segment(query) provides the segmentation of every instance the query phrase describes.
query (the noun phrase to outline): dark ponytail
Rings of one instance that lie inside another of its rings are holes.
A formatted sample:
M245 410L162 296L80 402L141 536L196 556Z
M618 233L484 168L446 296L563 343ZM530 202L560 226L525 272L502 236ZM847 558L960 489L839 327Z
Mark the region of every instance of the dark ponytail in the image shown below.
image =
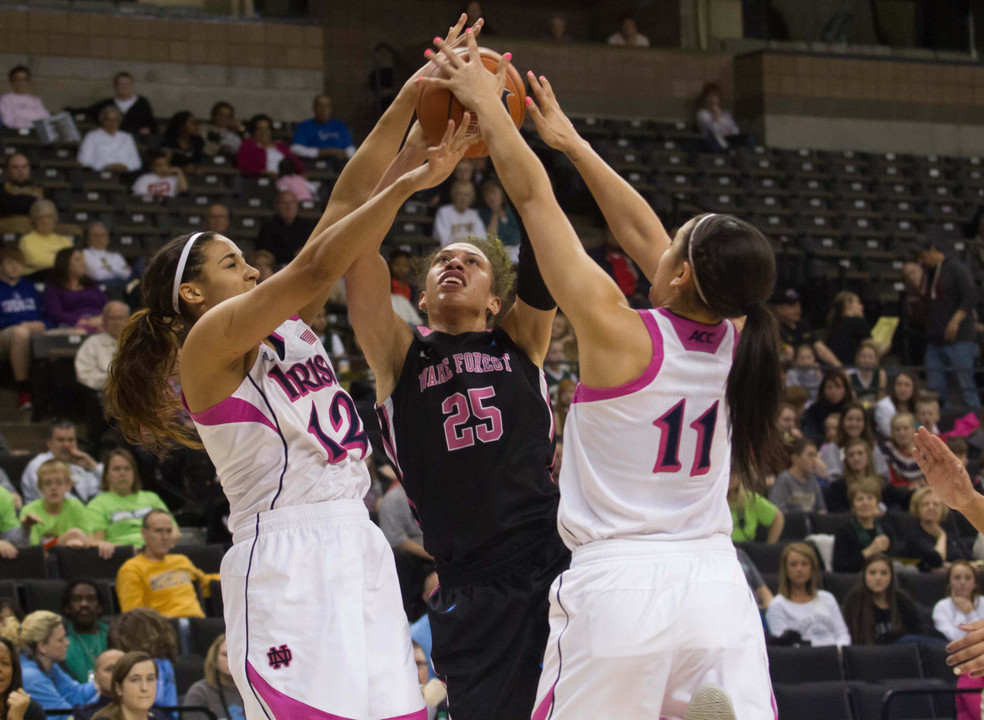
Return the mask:
M201 448L197 435L181 418L182 403L170 384L183 340L195 319L181 301L181 313L174 312L172 296L174 276L181 254L190 235L185 235L173 239L158 251L149 262L141 284L145 308L132 316L120 336L117 351L111 364L105 392L107 415L117 420L120 431L130 443L145 445L160 456L176 443L195 448ZM200 277L207 247L214 234L209 232L198 238L192 246L182 278L183 283Z
M778 326L774 316L763 306L775 286L776 270L774 253L766 237L753 226L730 215L712 215L699 218L693 225L682 246L683 257L692 263L692 272L697 281L695 302L726 318L746 317L727 382L726 395L730 414L729 419L732 447L731 456L732 472L747 490L763 492L765 476L783 460L781 437L775 420L782 398Z

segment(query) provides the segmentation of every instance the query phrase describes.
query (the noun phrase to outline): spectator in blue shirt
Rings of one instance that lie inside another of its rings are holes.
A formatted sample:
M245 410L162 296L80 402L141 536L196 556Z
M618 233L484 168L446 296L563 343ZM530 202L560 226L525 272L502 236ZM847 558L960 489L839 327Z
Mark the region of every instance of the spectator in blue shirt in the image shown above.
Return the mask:
M42 333L47 329L42 317L40 296L33 283L22 277L24 257L20 250L13 246L0 247L0 360L9 358L18 391L18 408L30 407L31 398L28 385L30 358L30 339L32 335Z
M428 612L425 612L422 616L410 625L411 640L421 646L427 661L428 679L434 679L436 675L431 661L432 639ZM424 581L423 597L425 604L437 588L439 583L437 573L432 571Z
M69 643L60 616L49 611L40 610L26 616L19 630L19 640L24 691L45 710L72 708L88 704L96 699L98 692L92 682L78 683L57 664L64 661Z
M354 155L355 147L348 129L344 122L332 117L332 99L326 95L319 95L314 100L313 105L314 117L297 125L290 150L300 157L311 158L329 158L338 166Z

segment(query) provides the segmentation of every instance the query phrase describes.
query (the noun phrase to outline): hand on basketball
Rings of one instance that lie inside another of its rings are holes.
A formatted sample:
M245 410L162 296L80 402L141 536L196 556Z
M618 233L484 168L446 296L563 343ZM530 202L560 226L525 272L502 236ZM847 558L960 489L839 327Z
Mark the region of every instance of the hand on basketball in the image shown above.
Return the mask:
M915 446L913 456L923 473L928 484L948 507L958 510L974 502L979 496L972 486L970 478L962 463L945 444L942 439L932 434L924 427L920 427L914 437Z
M538 77L530 70L527 74L534 102L527 102L527 109L534 122L541 139L552 148L564 152L580 139L570 120L565 116L556 98L549 81L543 76Z
M462 13L456 24L450 28L443 42L447 50L460 46L465 40L465 36L462 32L467 21L467 14ZM401 93L408 93L415 98L417 93L417 79L427 73L434 66L433 57L428 56L428 61L411 76L401 89ZM480 33L485 21L480 17L470 29L470 34L475 37Z
M464 112L460 126L456 129L453 121L448 121L448 127L440 144L427 150L427 163L410 174L415 176L416 183L419 189L424 189L436 186L445 180L453 171L474 139L467 136L471 118L470 113Z
M967 674L974 678L984 676L984 620L979 620L958 626L958 628L966 632L965 636L948 644L945 648L949 654L946 663L953 667L955 674L962 675Z
M443 52L430 56L431 61L442 68L447 77L422 77L419 81L433 84L438 87L450 90L463 105L471 110L478 110L483 103L492 103L488 107L501 106L500 100L506 81L506 74L512 54L508 52L501 56L495 74L489 72L482 63L479 49L473 33L466 33L467 53L460 55L448 48L443 41L438 41L434 44Z

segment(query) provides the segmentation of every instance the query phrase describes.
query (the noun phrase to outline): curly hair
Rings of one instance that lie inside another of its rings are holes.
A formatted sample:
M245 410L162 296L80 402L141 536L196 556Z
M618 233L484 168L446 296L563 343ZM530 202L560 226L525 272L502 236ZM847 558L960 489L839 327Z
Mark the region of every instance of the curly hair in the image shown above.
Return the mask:
M148 653L152 657L173 660L177 653L177 638L175 630L164 615L150 608L136 608L120 615L111 622L107 635L107 648L118 649L126 653L140 651Z

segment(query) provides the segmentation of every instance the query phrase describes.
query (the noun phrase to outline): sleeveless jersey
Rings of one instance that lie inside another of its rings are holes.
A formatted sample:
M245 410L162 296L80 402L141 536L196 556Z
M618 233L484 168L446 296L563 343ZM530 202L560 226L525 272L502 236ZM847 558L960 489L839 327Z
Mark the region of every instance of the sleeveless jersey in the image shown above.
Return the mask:
M261 343L257 357L247 376L232 395L204 412L191 414L230 503L229 529L233 534L257 512L330 500L363 498L370 483L364 459L372 452L352 398L342 389L325 350L311 329L295 315L268 337L276 349Z
M451 335L418 326L393 393L378 409L384 446L398 472L423 533L425 548L442 564L451 565L478 560L508 538L529 529L555 528L558 490L550 474L553 458L553 419L543 373L501 328Z
M726 321L710 326L683 319L665 309L639 311L652 338L653 356L647 370L637 379L617 388L600 389L579 385L566 421L558 528L568 548L603 539L689 540L731 533L732 521L726 498L730 472L729 410L724 393L738 338L736 326Z

